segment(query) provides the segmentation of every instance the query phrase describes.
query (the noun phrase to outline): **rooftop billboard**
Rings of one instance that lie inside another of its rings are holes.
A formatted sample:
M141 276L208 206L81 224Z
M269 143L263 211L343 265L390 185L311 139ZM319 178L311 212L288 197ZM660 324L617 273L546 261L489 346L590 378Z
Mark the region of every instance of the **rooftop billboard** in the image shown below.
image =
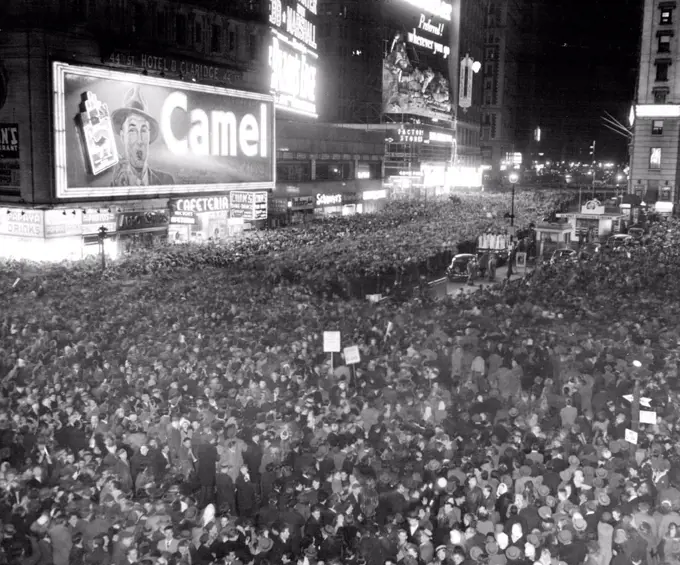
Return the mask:
M274 110L271 96L110 70L53 63L54 94L55 178L57 198L157 197L165 195L210 192L228 189L268 189L274 186Z
M428 0L422 3L411 0L392 0L383 6L383 19L386 23L388 45L383 62L383 114L410 114L438 120L452 120L452 99L449 74L451 49L449 39L452 4L443 0Z

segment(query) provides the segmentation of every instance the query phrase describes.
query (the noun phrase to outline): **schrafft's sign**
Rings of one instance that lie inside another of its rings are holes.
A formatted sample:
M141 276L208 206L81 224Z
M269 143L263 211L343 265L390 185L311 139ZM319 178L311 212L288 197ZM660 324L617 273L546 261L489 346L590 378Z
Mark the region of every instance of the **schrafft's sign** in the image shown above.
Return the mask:
M270 96L101 69L78 67L54 63L55 98L54 125L56 153L56 194L58 198L85 198L145 196L154 197L179 193L212 192L237 188L260 189L273 188L274 175L273 100Z
M338 205L342 204L342 195L340 194L333 195L317 194L316 197L316 206L325 206Z

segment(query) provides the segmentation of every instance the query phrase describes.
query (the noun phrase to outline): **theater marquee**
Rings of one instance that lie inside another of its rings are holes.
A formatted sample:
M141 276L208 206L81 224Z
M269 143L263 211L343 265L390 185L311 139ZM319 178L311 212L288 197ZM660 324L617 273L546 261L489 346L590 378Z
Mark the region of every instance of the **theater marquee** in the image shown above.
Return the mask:
M56 198L155 197L183 193L201 193L233 189L268 189L274 187L274 110L271 96L110 70L54 63L54 127L56 158Z
M270 31L269 62L271 77L271 91L275 98L276 108L317 118L316 92L318 59L316 35L317 0L269 0L270 9L269 14Z

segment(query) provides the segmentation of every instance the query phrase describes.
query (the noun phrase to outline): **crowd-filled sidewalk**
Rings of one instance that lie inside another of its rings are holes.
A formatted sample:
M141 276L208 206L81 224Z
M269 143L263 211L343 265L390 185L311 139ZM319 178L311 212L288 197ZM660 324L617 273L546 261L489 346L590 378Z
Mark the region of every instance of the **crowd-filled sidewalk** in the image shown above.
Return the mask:
M678 293L680 226L671 220L654 228L648 247L630 253L602 254L588 262L543 265L498 292L486 288L457 299L370 302L317 295L305 286L269 278L263 264L233 269L203 263L171 265L142 276L134 259L112 266L108 277L95 276L94 267L75 265L33 268L33 276L14 283L27 267L17 264L0 265L0 403L1 563L43 565L116 564L404 564L662 564L680 561L680 458L678 450ZM325 331L341 331L341 347L357 345L361 361L348 367L341 355L324 352ZM635 438L631 410L635 378L639 378L645 422ZM158 250L159 265L171 254Z

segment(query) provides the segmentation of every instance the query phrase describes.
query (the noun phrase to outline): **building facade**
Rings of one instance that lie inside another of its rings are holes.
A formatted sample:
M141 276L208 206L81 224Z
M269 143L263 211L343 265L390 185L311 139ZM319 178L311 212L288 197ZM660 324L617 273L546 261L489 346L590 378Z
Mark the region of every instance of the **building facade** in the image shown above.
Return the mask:
M129 0L5 0L0 5L0 255L36 259L78 258L98 252L101 244L111 256L166 241L179 242L238 237L243 231L265 226L282 184L276 183L277 153L286 162L296 127L284 127L288 122L313 123L316 119L318 56L316 49L316 0L240 0L222 3L211 0L157 0L153 2ZM350 151L342 140L333 146L325 129L308 129L306 160L322 169L326 160L349 175L361 199L365 182L378 182L382 159L372 152L373 142L356 140ZM336 177L318 174L303 180L316 183L313 194L337 195ZM362 162L368 162L374 178L365 178Z
M479 145L481 118L481 75L473 71L473 64L481 65L484 38L481 28L484 21L486 1L463 0L420 2L416 0L375 1L343 0L319 0L320 57L325 61L322 82L325 87L318 101L322 120L346 124L356 124L358 129L378 131L384 134L384 183L393 196L435 196L445 194L454 186L481 186L481 156Z
M680 47L678 36L680 13L676 2L665 0L645 0L640 49L640 57L630 162L629 191L639 196L648 205L663 213L671 211L678 198L677 186L680 181L679 157L680 117Z
M472 86L470 96L470 105L463 108L459 106L457 114L457 126L456 130L457 138L457 164L463 171L476 170L480 169L482 164L481 147L481 134L483 91L482 71L481 66L477 73L473 72ZM459 55L462 62L468 56L474 62L483 63L485 43L485 37L484 28L489 0L461 0L461 23L459 33ZM466 71L462 63L458 70L460 80L458 84L460 98L460 89L465 77L460 75Z
M524 0L489 0L487 7L485 33L483 75L482 130L482 152L484 164L489 168L491 179L500 180L509 166L514 167L516 157L508 157L521 152L518 136L518 114L521 105L525 103L520 97L519 71L522 54L522 20L526 6Z

